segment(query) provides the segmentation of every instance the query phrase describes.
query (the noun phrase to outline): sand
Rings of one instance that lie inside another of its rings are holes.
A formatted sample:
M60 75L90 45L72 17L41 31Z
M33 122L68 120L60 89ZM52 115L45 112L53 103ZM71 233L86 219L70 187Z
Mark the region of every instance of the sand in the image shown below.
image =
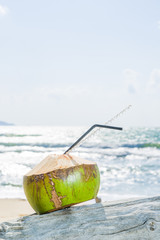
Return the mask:
M35 211L32 209L27 200L19 199L0 199L0 223L9 221L17 219L21 217L33 214L35 214ZM101 199L97 197L95 200L91 200L77 204L77 206L94 204L96 199L96 202L101 202Z
M35 213L34 211L26 200L20 199L0 199L0 223L3 222L13 220L17 218L21 217Z

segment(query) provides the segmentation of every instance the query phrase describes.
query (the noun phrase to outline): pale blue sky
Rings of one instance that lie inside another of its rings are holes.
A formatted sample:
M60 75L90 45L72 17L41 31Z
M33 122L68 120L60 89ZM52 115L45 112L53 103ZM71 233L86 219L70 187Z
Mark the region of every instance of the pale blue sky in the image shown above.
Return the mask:
M18 125L30 125L34 124L43 125L89 125L96 122L101 123L105 122L127 105L132 104L133 108L114 124L125 126L160 126L160 9L160 0L106 0L56 1L52 0L44 1L35 1L0 0L0 120L12 122Z

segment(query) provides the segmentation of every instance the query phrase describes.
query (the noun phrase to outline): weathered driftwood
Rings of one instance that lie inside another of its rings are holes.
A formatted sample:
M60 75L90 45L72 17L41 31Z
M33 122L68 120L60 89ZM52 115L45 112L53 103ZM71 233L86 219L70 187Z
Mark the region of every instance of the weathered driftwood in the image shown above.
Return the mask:
M76 240L85 240L89 239L96 240L106 239L117 240L147 240L151 239L156 240L160 240L160 197L155 197L151 198L134 200L129 200L118 202L99 203L91 205L76 206L42 215L33 215L21 218L13 222L5 222L0 225L0 240L4 239L45 240L54 240L52 239L60 240L67 239Z

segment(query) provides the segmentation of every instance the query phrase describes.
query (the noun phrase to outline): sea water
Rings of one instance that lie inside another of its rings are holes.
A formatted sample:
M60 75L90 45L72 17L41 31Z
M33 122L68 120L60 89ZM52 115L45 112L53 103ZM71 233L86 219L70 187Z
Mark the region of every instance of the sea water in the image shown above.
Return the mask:
M98 165L100 171L101 183L98 196L102 198L102 201L111 200L115 200L136 197L148 197L155 196L160 194L160 128L127 128L122 131L103 129L96 135L87 140L80 146L72 152L72 154L90 160L95 161ZM0 198L25 198L22 185L23 180L23 176L42 160L50 154L61 154L87 130L87 127L65 127L15 126L0 126Z

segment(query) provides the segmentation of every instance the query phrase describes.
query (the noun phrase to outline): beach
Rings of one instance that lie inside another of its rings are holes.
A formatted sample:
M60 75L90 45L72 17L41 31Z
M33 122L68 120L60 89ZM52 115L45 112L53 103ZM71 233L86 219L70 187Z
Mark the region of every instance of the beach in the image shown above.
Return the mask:
M22 199L0 199L0 223L12 220L28 215L33 214L35 213L33 209L32 209L27 201Z
M73 151L72 155L96 162L99 168L101 183L98 195L103 201L115 201L121 199L150 197L159 195L160 173L160 128L129 128L122 131L105 130L100 132L77 148L77 151ZM32 169L50 154L62 154L80 136L86 131L86 127L59 127L47 126L43 127L37 126L7 126L4 128L0 126L0 222L7 221L34 213L26 199L23 188L23 176Z

